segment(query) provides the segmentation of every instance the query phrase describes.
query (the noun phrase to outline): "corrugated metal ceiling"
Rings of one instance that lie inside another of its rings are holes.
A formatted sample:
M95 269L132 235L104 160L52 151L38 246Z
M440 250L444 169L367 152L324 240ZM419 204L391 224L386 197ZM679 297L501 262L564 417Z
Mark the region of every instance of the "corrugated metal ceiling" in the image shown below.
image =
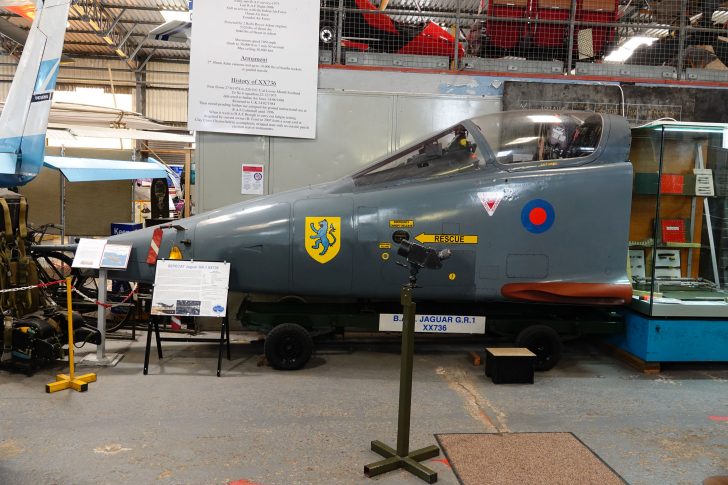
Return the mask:
M100 0L110 20L118 19L115 28L118 34L117 40L124 39L129 34L123 46L128 54L135 53L134 61L138 63L150 60L167 60L189 61L189 42L183 43L161 42L146 37L151 30L164 23L164 18L160 12L165 10L176 11L187 11L187 0ZM69 16L69 22L63 51L72 57L119 57L116 51L116 46L109 45L76 10L72 10ZM0 7L0 18L6 19L15 25L27 30L30 25L30 21Z

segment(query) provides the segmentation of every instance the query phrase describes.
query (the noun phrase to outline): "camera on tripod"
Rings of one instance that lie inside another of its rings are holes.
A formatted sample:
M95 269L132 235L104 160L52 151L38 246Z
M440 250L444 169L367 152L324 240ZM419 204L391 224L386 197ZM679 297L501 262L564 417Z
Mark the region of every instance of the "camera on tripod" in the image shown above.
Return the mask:
M452 253L449 249L444 249L440 251L425 247L409 240L403 240L400 244L397 253L400 256L405 258L409 264L409 268L418 270L422 268L435 270L442 268L442 262L450 257ZM401 266L408 267L406 264L399 263Z

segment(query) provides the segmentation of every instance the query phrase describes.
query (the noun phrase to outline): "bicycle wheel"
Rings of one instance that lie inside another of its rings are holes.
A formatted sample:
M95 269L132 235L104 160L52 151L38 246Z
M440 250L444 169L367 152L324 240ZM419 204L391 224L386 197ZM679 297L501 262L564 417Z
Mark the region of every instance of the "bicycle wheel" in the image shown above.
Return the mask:
M131 286L125 282L126 286L123 285L119 286L112 281L107 281L107 287L106 302L112 305L117 304L124 304L106 309L105 316L107 333L115 332L131 321L132 321L135 314L135 304L130 298L125 302L132 290ZM94 300L97 298L98 292L97 280L93 277L93 283L87 281L82 292L84 294L93 292ZM95 306L81 313L85 318L96 322L98 318L98 308ZM85 283L81 279L79 283Z
M95 302L98 297L98 281L93 273L72 268L72 258L65 253L52 251L47 253L34 253L33 258L37 264L40 283L48 283L63 280L70 275L73 288L85 302ZM131 320L134 312L134 304L110 309L106 311L106 332L114 332ZM64 286L58 285L45 288L46 295L58 306L66 308L66 290ZM113 304L121 301L128 295L129 291L123 292L124 288L119 292L114 292L112 284L112 291L107 291L107 301ZM80 311L85 319L96 321L98 313L96 306L90 311Z

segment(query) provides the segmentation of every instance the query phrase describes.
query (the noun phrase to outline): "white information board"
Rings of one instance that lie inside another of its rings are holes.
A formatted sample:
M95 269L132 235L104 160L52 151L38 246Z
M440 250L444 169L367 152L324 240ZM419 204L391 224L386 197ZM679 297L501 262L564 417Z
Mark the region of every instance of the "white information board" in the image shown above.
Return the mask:
M230 263L191 261L167 260L161 260L157 262L151 311L152 315L199 316L224 317L226 314L230 267Z
M474 334L483 334L485 331L485 325L486 317L482 316L442 315L415 315L415 332L420 333L451 333ZM403 314L380 314L379 325L379 331L402 331Z
M81 238L76 249L72 266L74 268L100 269L102 258L107 241L104 239L99 239Z
M189 128L193 130L315 139L318 70L318 50L319 0L197 0L195 4L191 51L189 90Z

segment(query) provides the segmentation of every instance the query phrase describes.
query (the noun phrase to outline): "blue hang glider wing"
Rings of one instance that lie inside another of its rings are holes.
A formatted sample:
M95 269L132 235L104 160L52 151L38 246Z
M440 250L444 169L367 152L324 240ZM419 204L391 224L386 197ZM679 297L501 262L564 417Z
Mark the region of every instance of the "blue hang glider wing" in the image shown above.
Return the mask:
M166 178L168 174L164 165L159 162L152 160L148 162L134 162L115 160L46 156L44 162L44 166L61 171L69 182L78 182L124 180L143 178Z

